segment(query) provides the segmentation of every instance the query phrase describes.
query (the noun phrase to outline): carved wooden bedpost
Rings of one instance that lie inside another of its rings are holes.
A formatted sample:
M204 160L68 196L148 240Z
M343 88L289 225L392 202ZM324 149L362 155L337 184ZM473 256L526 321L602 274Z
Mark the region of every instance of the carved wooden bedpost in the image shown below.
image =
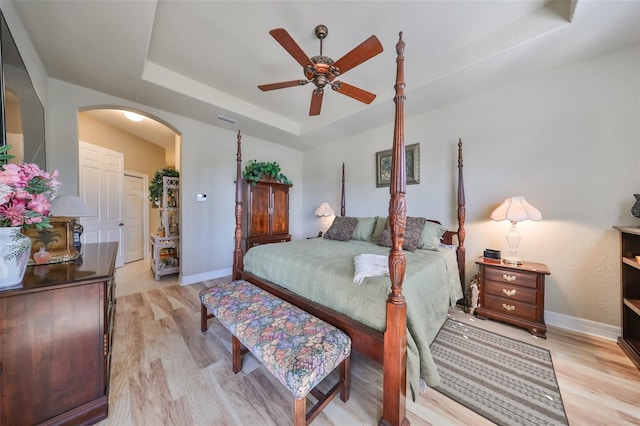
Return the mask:
M405 44L400 31L396 47L397 57L397 70L395 88L395 117L390 188L389 217L392 245L389 256L389 272L391 283L391 288L386 307L386 329L384 335L383 381L383 413L378 425L389 426L410 425L406 415L406 371L407 349L406 322L406 301L401 291L406 267L406 259L402 248L406 223L406 178L404 132L404 54Z
M243 255L241 246L242 234L242 180L241 165L242 161L241 148L241 135L240 130L238 130L237 137L237 148L236 171L236 190L235 213L235 217L236 223L234 236L235 240L235 246L233 256L233 262L232 279L236 280L240 278L239 273L243 268Z
M345 207L345 166L343 161L342 168L342 175L341 196L341 212L340 214L343 218L346 214Z
M463 291L464 293L465 283L465 276L464 276L466 257L466 250L464 244L466 234L465 225L466 216L465 197L463 177L463 171L462 142L459 138L458 147L458 197L457 201L458 207L457 211L458 225L458 246L457 251L458 269L460 272L460 278Z

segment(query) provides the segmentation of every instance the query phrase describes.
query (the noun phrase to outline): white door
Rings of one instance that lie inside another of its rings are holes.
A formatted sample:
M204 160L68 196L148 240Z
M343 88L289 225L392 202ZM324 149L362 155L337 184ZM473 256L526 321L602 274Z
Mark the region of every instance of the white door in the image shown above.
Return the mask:
M145 224L145 204L146 200L144 188L144 177L126 172L124 176L124 191L125 195L124 202L124 262L127 263L143 259L144 258Z
M120 267L124 264L123 247L123 230L124 224L122 218L122 186L124 170L124 154L84 142L79 140L79 172L80 196L89 207L97 213L96 217L84 218L81 222L84 227L84 232L82 236L82 243L88 243L114 241L119 242L116 262L116 267Z

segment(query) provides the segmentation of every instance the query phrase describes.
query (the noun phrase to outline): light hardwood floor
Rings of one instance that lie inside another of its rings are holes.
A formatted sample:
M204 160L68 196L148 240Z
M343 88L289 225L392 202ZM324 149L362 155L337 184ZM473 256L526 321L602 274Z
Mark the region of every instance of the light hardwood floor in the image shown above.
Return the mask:
M200 306L198 296L199 291L211 285L213 281L186 286L177 285L176 276L167 276L155 281L146 261L130 263L117 271L117 307L110 388L110 416L99 425L291 425L293 402L290 394L269 372L250 356L245 356L242 372L235 375L231 372L230 335L216 320L211 320L207 333L201 333L199 325ZM640 373L624 355L614 342L573 333L550 326L547 339L537 339L524 330L489 320L478 320L455 308L450 310L450 315L458 320L551 350L557 378L570 425L640 425ZM350 400L345 404L337 397L312 424L314 425L376 425L381 413L382 383L381 366L355 353L352 358L352 384ZM435 391L429 390L414 401L407 400L407 416L413 425L488 425L492 423Z

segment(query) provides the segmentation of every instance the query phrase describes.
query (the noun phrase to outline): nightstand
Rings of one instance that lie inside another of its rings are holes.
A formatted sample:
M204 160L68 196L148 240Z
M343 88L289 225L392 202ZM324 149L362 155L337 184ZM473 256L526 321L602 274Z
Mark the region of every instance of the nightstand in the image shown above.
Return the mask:
M546 327L544 319L544 294L545 276L550 274L548 267L541 263L525 262L520 265L514 265L486 262L483 257L479 257L475 262L479 267L479 288L478 307L475 314L480 318L489 318L509 323L527 329L535 336L546 338Z

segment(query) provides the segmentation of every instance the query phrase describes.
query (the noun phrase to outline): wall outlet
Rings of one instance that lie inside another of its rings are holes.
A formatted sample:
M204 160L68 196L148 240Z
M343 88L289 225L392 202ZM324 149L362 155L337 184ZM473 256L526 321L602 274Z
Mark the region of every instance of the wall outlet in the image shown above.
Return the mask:
M202 194L198 193L197 195L196 193L196 201L199 202L203 202L207 200L207 196L206 194Z

